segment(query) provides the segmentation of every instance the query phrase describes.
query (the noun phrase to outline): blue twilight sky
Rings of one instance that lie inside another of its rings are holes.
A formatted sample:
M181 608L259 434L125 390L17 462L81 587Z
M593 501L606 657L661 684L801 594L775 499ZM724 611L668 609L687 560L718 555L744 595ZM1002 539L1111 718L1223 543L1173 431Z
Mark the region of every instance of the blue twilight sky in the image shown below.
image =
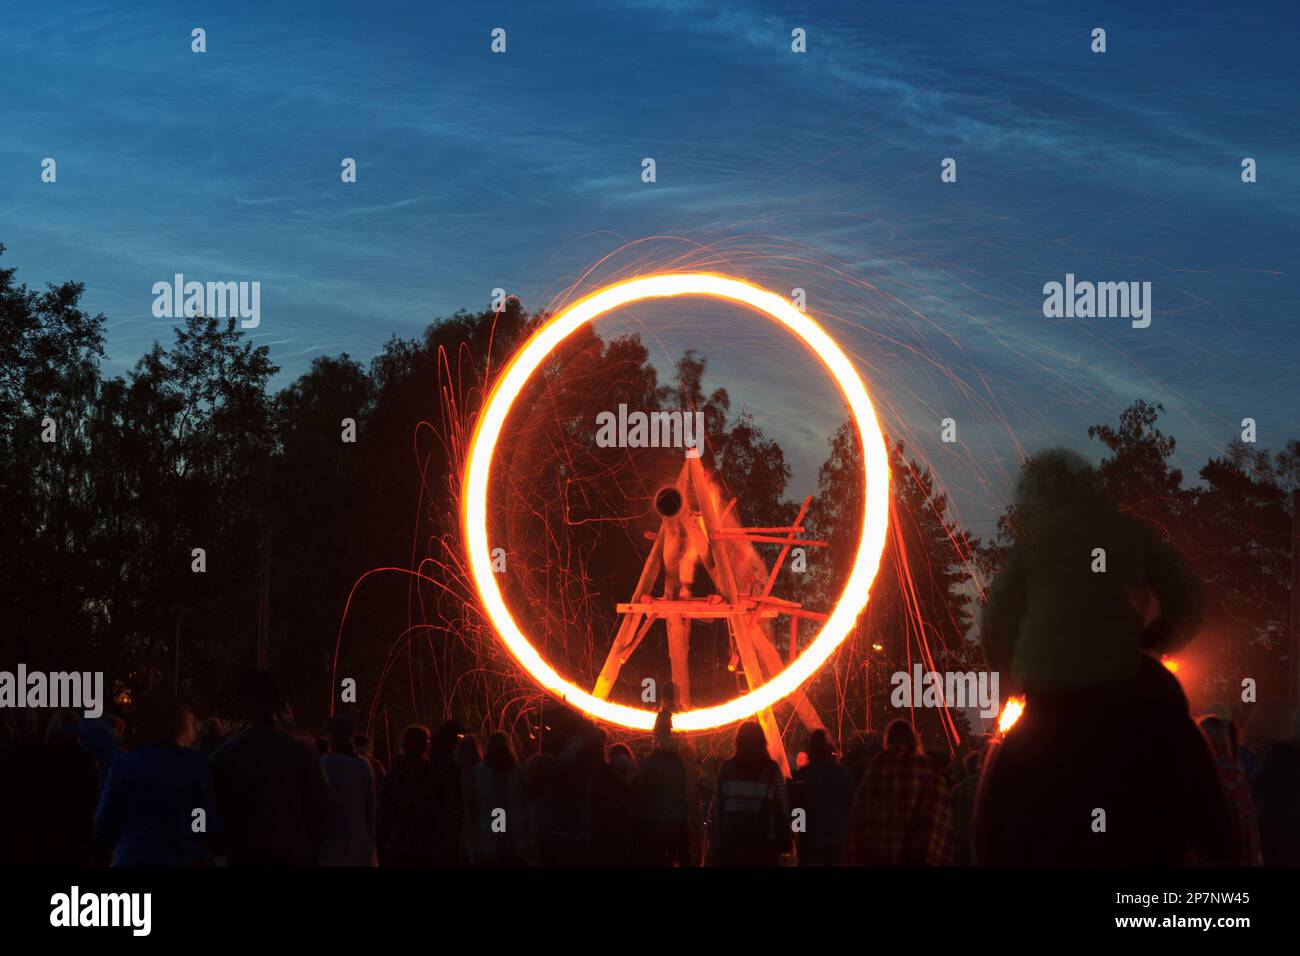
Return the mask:
M22 282L84 280L87 308L107 314L110 371L123 371L174 323L152 317L152 285L179 272L192 280L260 280L263 319L252 337L270 347L283 385L323 353L369 359L390 335L411 336L459 307L482 309L498 285L540 308L572 288L655 267L698 265L746 276L786 293L797 285L869 379L885 426L927 457L977 534L991 530L1021 453L1061 442L1089 452L1086 429L1139 397L1162 401L1190 472L1255 417L1264 446L1300 436L1296 256L1300 234L1300 8L1294 3L841 2L359 3L0 3L0 239ZM809 492L839 410L816 371L794 374L788 343L746 335L750 317L680 305L619 320L644 324L665 359L686 346L709 354L713 373L791 454L797 495ZM1152 282L1152 327L1134 330L1125 319L1045 319L1042 286L1071 272L1087 280ZM943 417L958 422L957 445L937 441ZM341 158L357 158L358 183L340 183ZM1241 183L1242 157L1257 160L1259 182ZM208 53L191 53L191 28L206 29ZM492 28L507 30L507 53L490 53ZM40 182L42 158L57 159L57 183ZM1107 53L1090 52L1090 31L1107 29ZM944 157L957 159L957 183L939 181ZM657 183L641 182L642 158L656 159ZM807 30L807 53L790 51L794 27Z

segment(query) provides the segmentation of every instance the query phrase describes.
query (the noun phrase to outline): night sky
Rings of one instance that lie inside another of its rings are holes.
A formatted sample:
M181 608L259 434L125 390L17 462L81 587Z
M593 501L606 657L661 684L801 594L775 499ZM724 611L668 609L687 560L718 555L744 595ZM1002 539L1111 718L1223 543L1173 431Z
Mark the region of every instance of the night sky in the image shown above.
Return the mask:
M990 531L1022 452L1061 443L1096 456L1085 430L1138 398L1161 401L1189 472L1239 434L1242 417L1257 418L1261 446L1300 436L1296 253L1300 245L1300 15L1290 2L1176 4L609 2L597 4L180 3L80 4L0 2L0 241L21 282L85 281L84 307L108 315L109 371L123 372L175 323L152 316L152 283L173 277L262 282L262 321L252 338L269 346L283 385L324 353L369 360L392 334L409 337L458 308L483 309L498 285L536 309L553 302L607 255L604 278L693 262L707 248L709 267L746 276L784 293L805 287L809 308L854 356L878 400L884 425L927 457L977 535ZM691 345L712 357L710 386L725 385L789 451L796 467L793 494L809 493L831 427L825 390L780 377L780 345L730 346L735 314L668 334L656 359ZM1152 327L1134 330L1126 319L1045 319L1041 286L1070 272L1085 280L1152 282ZM956 418L960 443L940 444L939 421ZM358 182L340 183L341 158L357 159ZM41 159L58 160L58 183L41 183ZM191 53L191 28L206 29L208 53ZM1241 182L1242 157L1258 161L1258 183ZM490 53L492 28L507 30L507 53ZM1090 52L1092 28L1107 29L1107 53ZM944 157L958 160L957 183L939 181ZM807 30L807 54L790 51L793 28ZM657 183L641 182L642 158L656 159Z

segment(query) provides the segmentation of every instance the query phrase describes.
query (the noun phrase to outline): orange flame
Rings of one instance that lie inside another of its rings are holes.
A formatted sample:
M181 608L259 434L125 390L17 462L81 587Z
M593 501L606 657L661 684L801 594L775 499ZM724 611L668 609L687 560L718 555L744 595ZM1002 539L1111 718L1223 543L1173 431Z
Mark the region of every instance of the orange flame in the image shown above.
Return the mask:
M1025 708L1025 698L1021 696L1011 696L1006 702L998 719L998 732L1003 735L1012 728L1021 717Z

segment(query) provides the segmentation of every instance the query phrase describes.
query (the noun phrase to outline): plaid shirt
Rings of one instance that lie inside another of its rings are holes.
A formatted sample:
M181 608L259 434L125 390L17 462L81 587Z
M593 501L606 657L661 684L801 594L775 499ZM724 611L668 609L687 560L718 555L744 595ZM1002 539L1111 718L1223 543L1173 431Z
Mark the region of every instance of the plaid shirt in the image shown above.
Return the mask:
M924 755L906 750L886 750L875 757L862 779L853 806L849 829L848 858L849 865L919 865L944 866L953 864L955 856L955 832L951 799L943 777L934 763Z

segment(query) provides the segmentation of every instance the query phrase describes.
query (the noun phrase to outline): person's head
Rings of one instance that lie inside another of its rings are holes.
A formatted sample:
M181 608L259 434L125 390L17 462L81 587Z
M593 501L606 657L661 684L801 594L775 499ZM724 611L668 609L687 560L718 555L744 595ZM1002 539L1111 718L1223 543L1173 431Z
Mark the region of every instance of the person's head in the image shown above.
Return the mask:
M355 731L355 723L351 717L346 715L336 715L327 721L327 733L331 753L355 754L353 743L353 735Z
M454 758L461 741L466 734L465 727L455 720L448 720L438 727L431 739L430 751L431 756L449 759Z
M913 729L905 719L895 719L886 727L884 743L885 749L889 751L906 751L914 753L919 751L918 741Z
M356 753L364 755L371 754L372 742L368 735L361 732L353 734L352 741L353 747Z
M1038 453L1024 463L1016 489L1015 504L1018 519L1028 525L1055 517L1064 509L1079 503L1105 504L1107 497L1098 472L1080 455L1065 448L1051 448Z
M636 770L636 762L634 754L626 744L619 743L611 746L608 752L608 761L610 766L621 771Z
M735 738L735 756L740 762L750 764L762 763L771 758L768 752L765 735L760 724L756 721L745 721L738 727Z
M514 768L516 760L511 741L506 733L497 730L489 737L486 748L483 761L492 771L506 772Z
M466 733L461 738L457 746L455 758L457 763L463 768L471 767L479 763L481 759L478 743L472 734Z
M1232 744L1228 723L1218 716L1211 715L1202 717L1198 722L1201 731L1208 742L1212 751L1218 756L1232 758Z
M822 728L816 728L809 735L807 747L807 753L810 762L832 760L836 754L828 732Z
M428 728L422 725L410 725L403 730L401 740L401 749L403 754L414 756L423 756L429 750L431 738Z
M246 672L240 680L237 692L243 715L249 723L259 725L274 724L276 717L285 710L285 704L274 675L269 670L251 670Z
M962 764L964 772L968 775L973 775L979 772L981 766L982 752L977 750L965 754Z
M220 741L225 739L225 728L221 719L217 717L207 717L201 723L199 732L201 739L208 741Z
M195 732L194 718L191 709L181 702L169 688L159 686L140 696L135 705L135 741L137 745L181 746L188 747L193 743Z
M63 744L74 743L78 742L77 731L78 714L71 710L57 710L50 716L45 729L45 744Z

